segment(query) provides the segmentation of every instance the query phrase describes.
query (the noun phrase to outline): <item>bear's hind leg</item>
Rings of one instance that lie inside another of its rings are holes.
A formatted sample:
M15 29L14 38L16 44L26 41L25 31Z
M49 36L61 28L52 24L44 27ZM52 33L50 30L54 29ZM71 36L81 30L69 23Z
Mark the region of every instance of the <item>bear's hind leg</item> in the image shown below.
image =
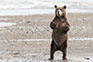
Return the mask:
M66 47L63 51L63 59L61 60L67 60L66 56L67 54L67 49Z
M67 41L65 41L62 45L60 51L61 49L62 54L63 52L63 58L62 56L63 60L67 60L66 55L67 57Z
M54 58L54 54L57 49L56 50L56 46L53 40L51 44L50 56L49 60L53 60Z

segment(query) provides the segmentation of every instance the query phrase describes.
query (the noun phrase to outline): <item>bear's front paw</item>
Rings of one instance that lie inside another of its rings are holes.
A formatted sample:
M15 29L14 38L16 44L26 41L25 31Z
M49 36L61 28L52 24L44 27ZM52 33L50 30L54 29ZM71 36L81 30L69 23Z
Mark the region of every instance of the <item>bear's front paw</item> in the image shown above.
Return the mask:
M50 26L53 30L54 29L56 28L56 24L55 24L52 22L51 22Z

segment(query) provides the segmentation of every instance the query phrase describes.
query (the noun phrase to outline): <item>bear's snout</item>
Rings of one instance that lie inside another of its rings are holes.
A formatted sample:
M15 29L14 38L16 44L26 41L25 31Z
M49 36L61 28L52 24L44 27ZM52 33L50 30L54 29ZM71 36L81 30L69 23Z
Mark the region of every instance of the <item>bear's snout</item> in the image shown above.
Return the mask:
M57 16L61 16L62 15L62 11L60 10L57 11Z

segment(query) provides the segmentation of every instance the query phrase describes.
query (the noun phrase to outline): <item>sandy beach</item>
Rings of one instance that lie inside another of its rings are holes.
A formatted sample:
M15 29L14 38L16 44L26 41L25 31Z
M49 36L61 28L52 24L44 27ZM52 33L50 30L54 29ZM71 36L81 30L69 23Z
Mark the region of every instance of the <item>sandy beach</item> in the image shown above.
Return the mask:
M0 16L0 23L5 23L2 25L0 25L0 62L32 62L93 62L93 30L93 13L70 13L66 15L71 26L71 29L69 33L68 46L68 54L67 56L68 60L64 61L62 61L62 53L59 51L55 53L55 57L53 61L50 61L48 60L50 52L51 36L52 31L49 26L50 23L54 17L54 14L40 14L24 16ZM7 26L7 23L12 24Z

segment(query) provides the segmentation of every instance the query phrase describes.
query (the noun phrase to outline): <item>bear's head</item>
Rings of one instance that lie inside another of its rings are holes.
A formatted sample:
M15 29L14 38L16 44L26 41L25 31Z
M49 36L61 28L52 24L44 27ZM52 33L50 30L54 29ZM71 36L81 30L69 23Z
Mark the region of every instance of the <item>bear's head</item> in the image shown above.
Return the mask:
M55 7L55 15L58 17L62 17L62 18L66 17L66 10L64 10L68 7L66 5L62 7L58 7L57 5L53 6Z

